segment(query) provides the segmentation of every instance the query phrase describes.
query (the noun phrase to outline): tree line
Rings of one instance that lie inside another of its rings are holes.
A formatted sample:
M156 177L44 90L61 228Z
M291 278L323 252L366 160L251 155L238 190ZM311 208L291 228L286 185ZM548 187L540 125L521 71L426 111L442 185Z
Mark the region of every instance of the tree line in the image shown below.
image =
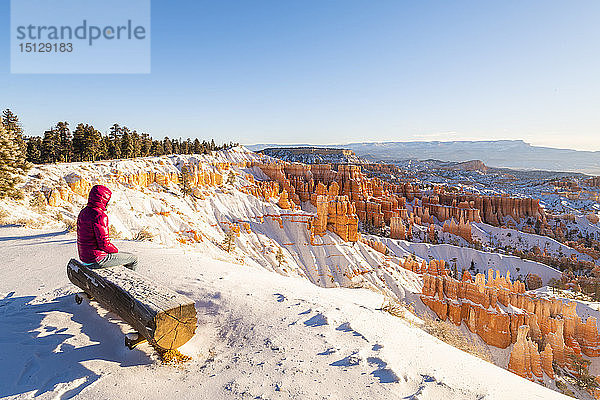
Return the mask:
M127 127L116 124L111 126L107 134L103 134L91 124L79 123L72 132L68 122L59 122L40 136L24 136L18 117L11 110L7 109L2 114L3 124L18 137L19 145L24 148L27 161L35 164L59 162L90 161L165 155L174 154L207 154L213 151L229 148L238 145L232 142L218 146L213 139L209 141L196 139L172 139L165 137L161 140L153 139L148 133L140 133Z
M68 122L62 121L44 132L42 136L25 136L18 117L9 109L5 109L0 118L0 198L14 191L14 187L19 181L18 176L24 174L32 164L63 162L93 161L177 154L208 154L214 151L235 147L237 143L216 144L214 140L184 139L173 139L166 137L161 140L153 139L148 133L140 133L127 127L114 123L105 135L91 124L79 123L72 131Z

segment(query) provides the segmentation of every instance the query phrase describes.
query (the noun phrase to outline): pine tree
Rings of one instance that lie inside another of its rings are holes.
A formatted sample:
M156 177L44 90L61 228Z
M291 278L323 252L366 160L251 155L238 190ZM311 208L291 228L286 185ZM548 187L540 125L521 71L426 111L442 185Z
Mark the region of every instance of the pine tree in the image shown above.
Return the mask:
M24 174L31 168L31 164L27 160L27 145L24 139L22 127L18 118L10 109L5 109L0 118L0 124L3 124L8 136L14 141L17 146L17 152L14 167L17 168L19 174Z
M95 161L100 158L99 156L99 152L101 149L101 143L102 137L101 133L97 130L91 125L86 124L84 128L84 147L83 151L84 161Z
M26 154L26 143L23 136L23 130L21 126L20 122L18 118L9 108L3 111L1 118L6 129L9 135L14 138L22 154Z
M26 139L27 147L27 160L35 164L39 164L42 163L42 141L40 137L34 136L35 137L30 137Z
M184 195L190 195L192 192L192 178L189 166L187 164L183 164L179 176L179 183L181 190Z
M105 136L101 136L101 139L99 144L98 153L96 160L106 160L111 159L109 155L109 151L111 146L111 142L109 137Z
M121 154L123 158L130 158L134 156L134 145L130 131L127 127L122 127L121 148Z
M174 139L172 142L172 146L173 148L172 153L175 154L181 154L180 147L180 140Z
M64 162L71 162L72 158L72 135L68 126L68 122L58 122L55 128L58 134L59 152L58 150L59 161Z
M569 354L568 356L570 363L571 370L575 371L575 381L577 385L580 389L585 389L590 391L598 388L599 386L595 376L589 373L589 365L592 363L588 360L577 354Z
M108 150L110 159L117 159L121 158L121 135L122 131L120 126L115 123L110 129L109 131L110 145Z
M235 245L235 234L230 228L225 235L224 239L222 243L223 249L229 253L230 251L234 249Z
M278 267L281 268L282 266L282 265L286 264L285 257L283 253L281 248L278 248L278 251L275 257L277 262L278 262Z
M236 180L236 177L233 171L231 170L230 169L226 183L227 184L233 186Z
M60 144L58 132L55 128L51 128L51 129L44 132L44 136L42 140L42 149L41 154L43 163L53 163L59 161L60 157Z
M20 167L22 155L22 149L13 134L5 128L1 118L0 119L0 198L7 196L19 197L19 193L14 187L22 181L20 176L26 171Z
M140 156L145 157L149 156L151 154L152 140L150 136L146 133L142 133L141 135L140 142Z
M165 137L163 141L163 154L168 155L173 153L173 148L171 140L167 137Z
M84 161L85 137L85 126L83 123L79 123L73 133L72 148L73 146L73 161Z
M150 152L152 156L160 156L164 154L164 149L162 141L154 140L153 139Z
M202 146L198 138L196 138L193 143L193 153L196 154L201 154L202 152Z
M131 139L133 144L133 152L132 157L136 158L141 156L141 146L142 144L140 136L137 132L138 131L134 130L131 135Z

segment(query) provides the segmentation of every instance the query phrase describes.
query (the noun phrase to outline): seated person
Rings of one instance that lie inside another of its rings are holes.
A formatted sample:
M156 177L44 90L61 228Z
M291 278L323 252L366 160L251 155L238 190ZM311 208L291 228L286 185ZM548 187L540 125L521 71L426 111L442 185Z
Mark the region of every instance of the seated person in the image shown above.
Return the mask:
M79 257L82 262L92 269L111 267L119 265L123 265L132 270L136 269L138 261L136 256L130 253L121 252L109 241L109 230L108 217L106 213L106 207L111 197L111 191L107 187L100 185L95 185L91 190L89 194L87 206L80 212L77 222L77 241Z

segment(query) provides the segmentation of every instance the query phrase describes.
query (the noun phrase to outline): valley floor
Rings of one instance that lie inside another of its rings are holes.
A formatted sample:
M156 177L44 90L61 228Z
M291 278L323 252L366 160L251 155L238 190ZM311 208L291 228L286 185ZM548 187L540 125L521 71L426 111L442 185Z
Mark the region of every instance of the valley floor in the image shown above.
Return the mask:
M262 269L210 259L200 253L168 248L149 242L115 241L120 249L136 253L140 259L139 272L195 300L198 313L198 333L180 350L193 358L181 367L162 365L151 347L145 344L130 352L123 344L123 335L131 328L93 302L75 303L73 294L78 291L66 277L66 263L77 252L73 233L0 226L0 371L0 398L80 399L154 399L175 397L179 399L550 399L565 397L452 347L430 336L410 323L378 310L383 300L382 295L365 289L320 288L299 277L285 277Z

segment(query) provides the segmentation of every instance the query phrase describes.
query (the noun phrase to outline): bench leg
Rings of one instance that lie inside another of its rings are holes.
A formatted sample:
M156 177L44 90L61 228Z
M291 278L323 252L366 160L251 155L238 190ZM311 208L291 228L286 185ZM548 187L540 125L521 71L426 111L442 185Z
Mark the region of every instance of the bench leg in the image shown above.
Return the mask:
M126 335L125 338L125 345L131 350L132 350L139 344L147 341L147 339L143 336L136 332L137 333L131 333Z
M92 296L85 292L82 292L80 293L75 294L75 301L77 304L81 304L83 300L84 297L87 297L89 301L95 300L94 299Z

